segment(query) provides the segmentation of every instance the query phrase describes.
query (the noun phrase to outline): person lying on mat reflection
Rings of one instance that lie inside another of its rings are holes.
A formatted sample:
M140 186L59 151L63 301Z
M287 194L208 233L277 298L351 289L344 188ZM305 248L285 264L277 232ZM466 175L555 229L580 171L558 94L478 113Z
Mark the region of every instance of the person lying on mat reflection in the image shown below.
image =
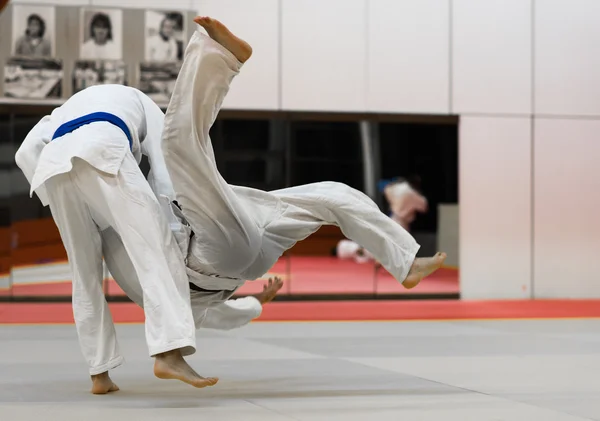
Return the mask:
M410 225L415 220L417 213L425 213L428 209L428 203L426 198L417 191L409 181L403 178L397 178L390 180L381 180L378 185L379 189L384 195L389 206L390 211L389 215L391 219L403 227L406 231L410 231ZM344 239L339 241L334 251L335 256L343 260L353 260L357 263L362 264L375 261L376 260L371 253L359 244L350 240ZM378 267L381 265L376 261Z

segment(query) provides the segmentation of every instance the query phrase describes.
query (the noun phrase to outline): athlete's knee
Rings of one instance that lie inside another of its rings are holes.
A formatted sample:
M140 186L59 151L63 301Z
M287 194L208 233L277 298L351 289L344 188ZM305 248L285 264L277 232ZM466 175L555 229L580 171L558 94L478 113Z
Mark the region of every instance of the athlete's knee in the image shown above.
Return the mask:
M354 189L346 184L341 182L331 181L328 181L320 183L323 187L330 191L335 193L342 192L346 192L354 190Z
M327 197L331 198L338 203L351 204L360 204L361 206L366 205L378 210L379 208L371 198L363 192L344 183L330 181L328 182L321 183L325 188Z
M344 183L332 181L324 182L322 184L326 191L328 195L338 197L343 197L347 198L351 196L363 195L363 193L356 189Z

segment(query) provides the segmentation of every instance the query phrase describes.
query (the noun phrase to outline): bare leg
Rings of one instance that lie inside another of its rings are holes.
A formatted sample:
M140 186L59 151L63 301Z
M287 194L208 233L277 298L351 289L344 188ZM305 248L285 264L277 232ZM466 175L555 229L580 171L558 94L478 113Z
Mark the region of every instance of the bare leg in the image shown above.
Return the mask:
M209 17L199 17L194 18L194 22L203 27L207 32L209 36L227 49L242 63L246 62L252 55L252 49L250 45L233 34L229 30L227 27L217 20Z
M427 258L419 258L415 259L411 267L408 275L406 279L403 283L403 286L408 289L413 288L419 284L422 279L439 269L443 264L446 258L446 253L437 252L433 257Z
M108 371L106 372L91 376L92 382L93 383L91 391L94 394L106 394L110 392L114 392L120 390L118 386L113 382L109 375Z
M184 359L180 351L178 350L171 351L156 355L155 359L154 370L155 376L161 379L168 379L179 380L198 388L202 388L215 385L219 379L217 378L205 378L197 374Z

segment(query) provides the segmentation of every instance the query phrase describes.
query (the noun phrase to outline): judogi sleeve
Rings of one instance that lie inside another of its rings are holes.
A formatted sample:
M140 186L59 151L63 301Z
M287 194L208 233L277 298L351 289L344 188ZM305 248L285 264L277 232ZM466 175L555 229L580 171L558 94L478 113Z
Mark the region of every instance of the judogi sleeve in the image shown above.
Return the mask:
M170 176L168 172L161 146L164 121L164 114L154 101L139 91L138 95L144 107L146 124L146 130L144 139L140 139L142 153L148 157L150 165L150 171L148 177L148 181L152 189L157 197L165 196L172 200L174 199L174 191Z
M17 165L22 171L30 184L32 183L33 177L37 168L40 156L46 144L43 138L45 125L49 122L51 116L44 116L33 128L28 134L16 153L15 157L15 161ZM44 206L48 206L49 202L45 188L43 185L37 188L36 193ZM30 198L34 193L30 191Z
M228 300L217 306L208 308L202 320L197 321L196 328L206 328L222 330L229 330L239 328L244 326L254 319L259 317L262 312L262 306L257 298L249 296L240 299Z

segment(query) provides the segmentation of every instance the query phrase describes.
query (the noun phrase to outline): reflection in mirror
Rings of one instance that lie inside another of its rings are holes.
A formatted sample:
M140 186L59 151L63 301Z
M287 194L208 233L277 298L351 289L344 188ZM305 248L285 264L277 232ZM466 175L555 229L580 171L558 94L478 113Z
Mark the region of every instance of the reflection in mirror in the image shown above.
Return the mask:
M360 122L355 121L294 121L290 122L289 157L290 186L296 186L325 181L339 182L337 194L347 195L345 185L363 192L367 188L364 175L365 159L362 142ZM337 226L326 225L291 249L292 293L307 297L329 297L342 299L354 296L371 296L374 292L374 276L373 261L368 259L361 246L348 240Z
M11 116L12 122L11 128L13 135L13 150L10 155L11 165L11 176L10 180L11 194L12 261L11 277L12 281L12 296L17 297L54 298L58 296L71 296L70 274L66 254L48 207L44 208L36 195L29 197L29 183L21 171L14 162L14 154L34 125L38 123L43 115L34 115L16 114Z
M446 266L425 279L416 287L410 290L398 289L393 278L385 269L377 270L377 294L392 294L399 293L446 297L457 297L459 292L458 268L450 265L457 262L456 255L458 244L457 236L449 236L447 226L456 227L458 222L450 219L454 215L458 215L458 124L449 122L436 124L394 123L381 123L379 127L379 149L380 179L378 183L378 201L382 210L411 234L421 246L417 257L433 256L441 246L448 255Z
M11 162L14 155L11 139L10 118L7 114L0 116L0 297L8 297L10 293L11 279L10 281L11 261L11 230L10 207L10 182L12 165Z

